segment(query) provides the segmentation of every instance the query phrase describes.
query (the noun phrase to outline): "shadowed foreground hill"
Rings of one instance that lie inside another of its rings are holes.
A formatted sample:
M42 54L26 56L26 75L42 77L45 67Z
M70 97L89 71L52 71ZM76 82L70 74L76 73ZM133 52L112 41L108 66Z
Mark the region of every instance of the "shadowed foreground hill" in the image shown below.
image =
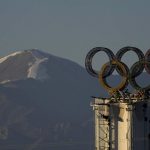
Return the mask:
M4 58L0 59L0 100L0 149L5 150L11 149L18 150L69 150L93 150L93 134L92 109L90 106L90 95L98 96L104 92L99 89L98 81L90 77L82 67L71 61L54 56L35 49L27 50L20 52L14 53Z

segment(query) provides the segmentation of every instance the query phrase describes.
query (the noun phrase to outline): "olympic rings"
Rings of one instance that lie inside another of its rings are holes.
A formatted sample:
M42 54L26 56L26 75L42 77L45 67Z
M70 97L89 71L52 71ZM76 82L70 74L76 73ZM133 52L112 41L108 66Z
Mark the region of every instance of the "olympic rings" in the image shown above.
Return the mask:
M105 52L108 56L109 57L109 61L113 60L115 56L114 55L112 51L106 48L100 47L96 47L94 48L88 52L88 53L85 60L85 65L87 72L93 76L98 78L98 72L93 69L92 66L92 61L93 57L96 53L101 51ZM113 68L109 68L109 69L104 76L108 76L113 72Z
M144 66L150 65L150 62L146 61L142 61L141 63L140 61L135 63L134 63L130 70L129 81L132 87L133 87L138 90L142 90L141 89L144 91L149 91L150 89L150 85L149 85L145 87L141 87L136 81L134 76L133 78L133 73L135 69L136 68L141 64L143 64L143 66L146 65Z
M129 47L124 47L119 50L116 54L116 55L110 50L106 48L102 47L97 47L90 50L86 57L85 64L86 70L93 76L99 79L100 84L109 92L114 92L118 90L122 90L130 83L131 86L135 89L141 90L150 91L150 85L149 85L145 87L141 87L137 82L135 78L141 74L145 67L146 72L150 74L150 49L146 52L145 57L141 50L135 47L131 47L127 46ZM92 60L95 54L100 51L104 51L107 54L109 58L109 62L105 63L100 70L100 72L99 73L92 68ZM121 59L126 52L129 52L127 51L132 51L136 53L139 59L136 63L134 63L132 67L129 69L127 65L124 64L121 60ZM114 70L115 69L116 69L118 73L122 78L121 84L120 82L116 87L112 87L107 83L106 78L112 74Z
M116 59L119 61L121 61L122 56L127 52L130 51L132 51L136 53L139 59L139 61L144 61L144 56L143 52L139 49L134 47L124 47L120 49L116 54ZM139 67L134 71L132 76L135 77L136 77L140 74L141 74L144 69L143 65L139 64ZM119 71L116 67L118 73L118 71Z
M122 71L123 77L123 78L120 84L117 86L113 88L109 86L106 80L106 79L103 74L104 74L105 71L109 64L110 63L107 63L103 65L101 70L99 74L99 81L102 86L108 91L110 92L108 93L114 93L115 91L124 89L127 85L128 81L127 79L128 71L127 67L121 62L114 60L110 62L112 63L111 64L116 66Z

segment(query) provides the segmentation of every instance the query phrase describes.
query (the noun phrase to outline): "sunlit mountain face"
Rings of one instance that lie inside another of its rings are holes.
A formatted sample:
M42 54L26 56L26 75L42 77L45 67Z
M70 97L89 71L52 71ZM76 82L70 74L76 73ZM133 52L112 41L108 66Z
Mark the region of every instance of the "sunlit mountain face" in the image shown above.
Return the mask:
M59 150L92 150L94 141L93 114L92 109L90 106L91 96L99 96L105 92L99 85L97 80L89 76L84 68L69 60L54 56L37 49L31 49L29 50L19 51L9 55L0 59L0 135L0 149L13 149L18 150L22 149L29 150L35 149L42 150L56 149Z

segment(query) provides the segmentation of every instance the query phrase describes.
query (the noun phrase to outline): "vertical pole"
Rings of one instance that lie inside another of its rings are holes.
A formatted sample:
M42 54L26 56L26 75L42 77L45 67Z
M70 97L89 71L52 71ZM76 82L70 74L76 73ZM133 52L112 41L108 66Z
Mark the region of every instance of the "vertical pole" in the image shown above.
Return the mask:
M100 138L99 140L100 137L99 132L100 134L99 129L99 117L98 113L99 115L98 109L95 105L94 109L95 111L95 150L100 150L100 141L99 143Z
M128 136L127 134L128 140L128 150L133 150L133 143L134 139L132 138L134 138L133 133L134 135L133 130L133 107L134 109L133 104L129 104L127 105L128 117Z
M144 117L144 150L147 150L148 148L148 112L147 107L148 109L148 104L146 101L143 105Z
M109 115L110 113L109 118L109 149L112 150L116 149L116 145L115 134L115 119L113 110L113 106L114 105L110 104L109 109Z

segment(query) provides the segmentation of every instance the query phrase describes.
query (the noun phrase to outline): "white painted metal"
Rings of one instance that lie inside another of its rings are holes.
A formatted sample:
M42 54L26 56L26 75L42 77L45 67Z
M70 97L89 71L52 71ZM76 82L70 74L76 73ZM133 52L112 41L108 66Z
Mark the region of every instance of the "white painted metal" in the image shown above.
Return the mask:
M107 104L107 100L103 101L96 99L95 101L95 105L94 103L93 108L95 112L95 150L109 150L109 122L108 118L109 114L109 108Z
M102 99L96 98L93 104L92 105L95 112L95 150L146 150L150 150L150 118L148 114L150 114L150 102L148 101L143 101L133 100L134 103L130 104L127 100L127 102L114 102L113 103L111 99Z

